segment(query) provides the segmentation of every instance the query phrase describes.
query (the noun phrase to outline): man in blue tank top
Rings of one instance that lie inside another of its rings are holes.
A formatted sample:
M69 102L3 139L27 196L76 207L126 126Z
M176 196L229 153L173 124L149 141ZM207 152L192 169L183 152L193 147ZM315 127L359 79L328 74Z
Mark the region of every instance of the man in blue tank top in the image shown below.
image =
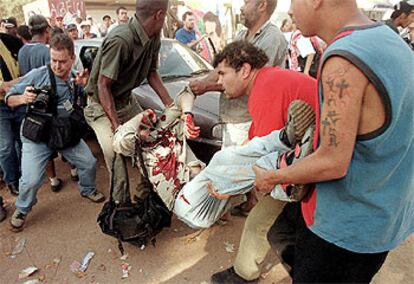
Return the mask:
M304 36L318 36L329 44L324 54L318 78L321 112L317 120L318 133L313 154L284 169L267 171L256 167L256 187L263 192L269 192L277 184L304 184L315 183L314 189L301 203L301 213L296 223L297 234L293 270L293 283L350 282L369 283L384 262L389 251L397 246L414 232L414 115L414 81L412 77L414 70L414 55L401 38L385 25L372 22L358 10L356 1L350 0L292 0L290 11Z

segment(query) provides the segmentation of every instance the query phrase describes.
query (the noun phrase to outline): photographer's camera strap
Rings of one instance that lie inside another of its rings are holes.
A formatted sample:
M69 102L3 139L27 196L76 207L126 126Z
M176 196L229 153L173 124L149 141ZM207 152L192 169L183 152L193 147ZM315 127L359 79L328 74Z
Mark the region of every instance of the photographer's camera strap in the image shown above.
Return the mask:
M57 88L55 76L51 68L50 64L48 64L47 67L49 75L49 79L51 84L50 97L50 102L48 108L48 110L52 113L56 115L57 113L57 99L56 101Z
M49 75L49 79L51 84L50 99L50 106L49 111L54 114L57 114L57 98L56 100L57 94L57 88L56 79L54 74L51 68L50 64L47 65ZM77 85L71 82L72 85L69 88L71 93L74 97L73 101L75 105L76 104L78 99L79 93L79 89ZM54 106L53 110L52 106Z

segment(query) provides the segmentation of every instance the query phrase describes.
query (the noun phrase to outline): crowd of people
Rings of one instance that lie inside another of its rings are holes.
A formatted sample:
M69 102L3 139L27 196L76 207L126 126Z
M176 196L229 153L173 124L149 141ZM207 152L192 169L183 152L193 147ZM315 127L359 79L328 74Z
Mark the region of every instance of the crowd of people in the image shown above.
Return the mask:
M2 20L0 36L0 164L3 180L12 195L16 195L15 210L9 220L11 231L22 231L33 206L38 202L36 196L46 174L53 192L59 192L64 183L56 175L54 160L60 156L67 163L72 181L78 182L80 195L94 202L103 202L106 196L96 188L96 159L81 135L87 124L93 131L102 150L113 193L124 189L131 194L129 202L135 203L146 198L151 191L155 191L169 211L192 228L207 228L230 214L246 217L237 255L232 266L211 276L212 283L257 283L261 274L263 262L271 249L275 251L296 283L348 282L369 283L382 266L389 252L414 233L414 131L412 127L414 107L414 54L398 27L411 28L414 20L414 6L405 0L397 4L390 20L385 23L373 22L358 9L356 1L328 0L314 1L292 0L289 16L279 29L270 19L277 5L277 0L245 0L241 10L243 28L230 44L217 46L209 35L196 38L193 12L184 12L181 22L169 0L137 0L134 16L129 17L127 8L119 7L115 24L108 14L103 17L103 25L98 27L91 17L65 25L60 17L51 22L42 15L31 15L27 26L19 26L14 18ZM162 36L175 38L197 52L201 41L205 36L214 48L213 70L203 78L191 81L173 100L157 71ZM194 101L209 91L221 91L219 116L223 131L222 149L215 154L207 166L196 158L186 142L200 134L192 112ZM74 40L93 37L104 37L91 70L77 70ZM153 110L143 110L131 91L146 81L166 107L159 117ZM136 188L129 188L127 163L116 160L127 161L127 156L142 161L140 172L134 173ZM7 218L7 214L0 196L0 222ZM236 196L244 196L244 202L235 204Z

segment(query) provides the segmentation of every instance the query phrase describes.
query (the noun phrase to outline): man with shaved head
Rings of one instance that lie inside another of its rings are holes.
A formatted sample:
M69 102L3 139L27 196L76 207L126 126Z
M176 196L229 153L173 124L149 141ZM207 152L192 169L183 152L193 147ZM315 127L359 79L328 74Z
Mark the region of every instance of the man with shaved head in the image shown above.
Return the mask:
M113 174L111 168L114 155L112 144L113 133L119 125L129 120L142 110L131 92L134 87L138 87L145 79L166 106L171 104L172 100L162 82L157 70L159 50L161 45L160 36L168 7L168 0L136 0L136 13L127 24L118 26L105 38L94 62L87 88L89 99L85 112L85 116L89 124L95 132L99 143L102 149L108 170L114 177L115 187L127 185L126 181L119 177L125 176L126 168L115 168ZM144 188L145 181L140 178L138 191Z
M414 232L414 127L414 81L412 77L414 70L414 55L398 34L384 24L373 22L360 12L355 0L292 0L290 12L304 36L318 36L329 44L322 58L318 84L321 104L321 113L317 120L319 128L316 134L315 152L291 166L282 169L268 171L254 167L256 175L255 187L262 192L270 192L276 184L315 184L314 188L302 202L296 222L296 236L293 269L293 283L369 283L383 264L389 251L397 246ZM268 237L272 239L272 230Z

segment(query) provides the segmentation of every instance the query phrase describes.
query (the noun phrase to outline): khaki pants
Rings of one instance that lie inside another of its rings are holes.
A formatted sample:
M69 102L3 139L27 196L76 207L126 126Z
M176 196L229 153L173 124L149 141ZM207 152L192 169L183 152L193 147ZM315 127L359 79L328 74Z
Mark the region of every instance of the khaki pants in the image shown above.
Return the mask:
M270 195L267 195L261 199L250 212L247 218L242 234L238 252L234 264L234 268L237 274L248 281L256 279L260 277L262 265L271 247L267 239L267 233L287 203L282 201L273 199Z
M117 163L112 172L112 167L115 155L113 148L113 134L110 121L103 109L103 107L92 99L91 98L84 110L85 118L87 122L94 131L104 156L106 166L113 182L114 192L117 192L119 187L129 187L129 183L126 179L128 178L126 163ZM131 96L129 104L117 111L118 118L121 124L126 122L142 111L142 110L135 97ZM140 187L145 185L145 181L141 175L137 176L138 186L138 192Z

